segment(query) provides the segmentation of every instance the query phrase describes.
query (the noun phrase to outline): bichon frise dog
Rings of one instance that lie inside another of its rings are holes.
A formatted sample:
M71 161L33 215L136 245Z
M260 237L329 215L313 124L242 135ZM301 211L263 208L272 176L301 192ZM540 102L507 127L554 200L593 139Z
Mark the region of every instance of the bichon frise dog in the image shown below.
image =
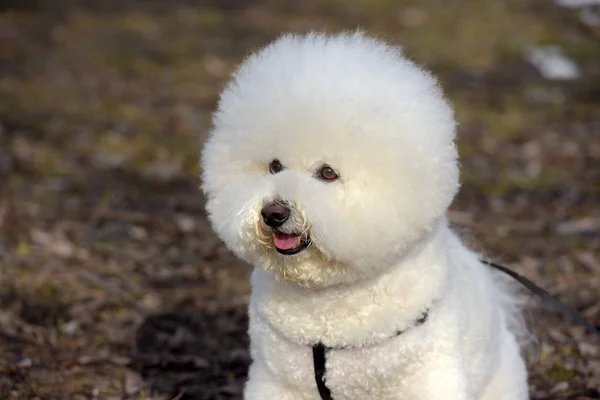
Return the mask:
M446 212L459 186L454 114L435 79L404 56L401 50L359 33L328 36L323 34L287 35L246 59L223 92L214 119L214 126L202 154L203 182L209 218L216 233L237 256L255 266L251 280L253 289L249 308L252 363L244 394L246 400L387 400L517 400L528 399L526 370L517 339L520 320L513 296L448 227Z

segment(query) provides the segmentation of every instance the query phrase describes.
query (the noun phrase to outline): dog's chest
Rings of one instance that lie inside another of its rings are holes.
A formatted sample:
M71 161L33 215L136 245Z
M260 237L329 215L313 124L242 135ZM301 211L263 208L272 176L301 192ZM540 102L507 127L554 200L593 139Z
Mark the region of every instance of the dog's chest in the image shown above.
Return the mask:
M423 349L419 344L418 336L422 327L416 327L400 335L389 338L374 345L359 348L339 349L326 349L325 380L334 400L369 398L376 398L382 400L396 398L403 381L397 378L410 374L413 365L418 365ZM315 378L315 368L312 346L295 343L279 333L269 324L259 318L251 318L250 332L252 345L253 356L257 356L266 363L269 370L278 380L301 392L308 398L320 399Z

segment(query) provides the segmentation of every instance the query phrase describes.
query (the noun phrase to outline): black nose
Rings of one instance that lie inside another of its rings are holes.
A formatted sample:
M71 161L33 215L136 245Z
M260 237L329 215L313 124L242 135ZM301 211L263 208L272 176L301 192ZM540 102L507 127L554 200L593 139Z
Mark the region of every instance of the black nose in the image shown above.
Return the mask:
M265 224L273 228L277 228L284 224L289 218L291 213L288 207L278 202L269 202L262 208L261 213L263 220Z

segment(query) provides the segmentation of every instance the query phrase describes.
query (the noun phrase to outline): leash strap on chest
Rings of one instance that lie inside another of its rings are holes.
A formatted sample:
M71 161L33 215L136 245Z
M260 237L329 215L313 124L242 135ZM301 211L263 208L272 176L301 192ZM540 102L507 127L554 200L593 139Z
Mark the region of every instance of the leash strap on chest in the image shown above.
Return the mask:
M326 361L326 348L320 343L317 344L312 347L313 355L313 359L315 379L320 396L322 400L333 400L329 388L326 386L324 378L326 369L325 365Z
M500 271L508 275L520 283L533 293L542 299L542 301L547 302L574 322L584 327L591 333L600 336L600 328L594 326L583 318L580 314L540 287L528 279L516 272L502 265L489 261L481 259L480 261L484 264Z

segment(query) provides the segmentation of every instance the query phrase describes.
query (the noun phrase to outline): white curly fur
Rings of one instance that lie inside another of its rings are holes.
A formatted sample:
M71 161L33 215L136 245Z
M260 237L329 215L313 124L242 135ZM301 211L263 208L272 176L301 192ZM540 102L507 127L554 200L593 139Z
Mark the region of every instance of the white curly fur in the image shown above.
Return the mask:
M286 35L250 57L239 68L223 92L202 157L203 183L209 218L217 234L233 253L256 267L252 275L253 292L249 311L252 363L244 399L320 400L314 376L311 346L317 342L346 349L328 352L326 382L335 400L393 399L430 400L527 400L526 372L516 336L522 328L514 297L449 229L445 214L459 187L454 115L435 79L404 56L400 49L358 33L329 36L324 34ZM266 202L283 199L291 206L292 216L282 230L309 235L312 244L298 255L286 256L275 251L272 232L261 220L260 210ZM332 183L317 179L315 175L324 163L334 168L340 178ZM268 164L276 158L285 166L280 173L270 174ZM414 322L428 308L430 316L424 324L414 327ZM403 335L394 336L395 331L407 329Z

